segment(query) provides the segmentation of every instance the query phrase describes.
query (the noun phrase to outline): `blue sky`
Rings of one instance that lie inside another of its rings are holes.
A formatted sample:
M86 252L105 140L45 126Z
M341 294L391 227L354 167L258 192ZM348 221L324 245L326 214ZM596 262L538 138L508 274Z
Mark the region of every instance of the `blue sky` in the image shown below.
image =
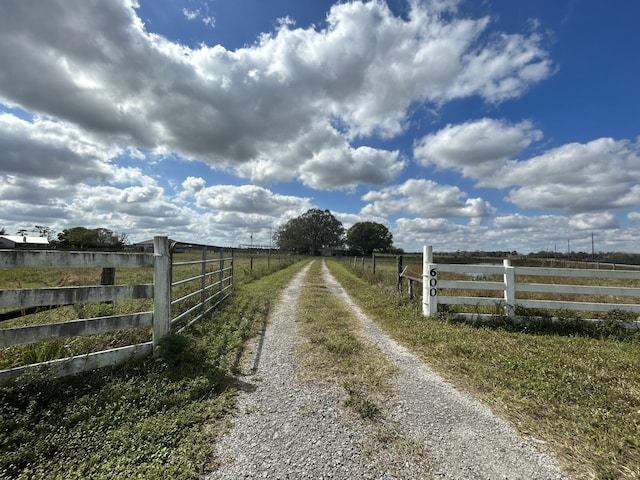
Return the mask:
M598 251L639 251L640 230L640 3L634 0L541 0L529 3L509 0L405 0L336 2L316 0L66 0L31 2L4 0L0 5L0 225L10 234L44 224L57 232L74 226L103 227L128 234L131 243L162 234L181 240L231 246L250 243L269 244L270 232L311 208L329 209L348 228L358 221L377 221L390 227L396 246L415 252L428 243L437 251L471 250L564 251L591 251L592 234Z

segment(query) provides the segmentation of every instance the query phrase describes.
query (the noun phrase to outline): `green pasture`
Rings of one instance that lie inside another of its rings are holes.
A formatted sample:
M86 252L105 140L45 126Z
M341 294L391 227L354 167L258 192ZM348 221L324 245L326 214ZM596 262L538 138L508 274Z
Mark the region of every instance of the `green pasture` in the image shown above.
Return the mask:
M555 454L573 479L640 479L640 333L613 328L611 323L587 327L575 319L559 324L544 323L514 324L503 318L492 324L469 324L447 321L444 315L439 321L422 317L419 301L410 302L406 297L389 292L391 283L379 269L375 276L363 269L335 261L328 263L332 271L354 299L388 334L406 346L456 386L473 394L514 425L526 439Z

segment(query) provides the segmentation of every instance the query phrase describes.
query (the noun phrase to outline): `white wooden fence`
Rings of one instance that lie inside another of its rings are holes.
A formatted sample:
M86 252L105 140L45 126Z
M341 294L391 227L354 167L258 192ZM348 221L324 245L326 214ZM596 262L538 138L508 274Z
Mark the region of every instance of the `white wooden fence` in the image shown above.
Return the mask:
M67 305L92 302L108 302L120 300L153 298L153 310L142 312L28 326L0 329L0 348L35 343L57 338L92 335L129 328L153 328L153 341L8 369L0 371L0 383L11 381L30 373L39 372L49 377L60 377L107 366L115 365L154 353L161 338L171 331L171 326L181 321L189 321L179 331L183 330L206 315L229 295L233 286L233 258L224 258L224 251L219 248L219 256L215 259L207 258L208 245L180 245L184 248L202 249L202 259L194 262L172 263L172 252L179 244L169 245L167 237L154 237L154 254L138 253L114 253L0 250L0 268L41 268L46 267L67 268L71 267L134 268L153 267L153 284L127 285L109 285L28 289L10 289L0 290L0 309L12 308L29 309L33 307ZM172 283L172 268L196 264L202 265L201 274ZM172 301L172 287L184 286L189 293ZM172 319L172 305L176 311L183 305L190 305ZM207 265L214 262L218 263L219 269L207 272ZM198 284L199 288L193 288L194 283Z
M570 285L516 282L518 276L559 277L602 279L635 280L640 282L640 271L626 270L608 270L528 267L512 267L509 260L504 260L502 265L437 264L433 262L432 247L425 245L423 255L423 273L422 277L423 297L423 312L425 316L435 316L438 312L438 305L463 305L497 307L502 306L507 316L514 316L517 308L601 312L616 310L631 312L640 314L640 305L636 303L597 302L518 298L518 293L524 292L538 294L563 294L591 296L604 296L608 298L627 297L640 297L640 288L584 285ZM444 295L442 289L473 291L491 291L500 292L499 296L466 296ZM443 272L465 274L469 280L444 280L437 277ZM501 281L484 280L483 278L500 275Z

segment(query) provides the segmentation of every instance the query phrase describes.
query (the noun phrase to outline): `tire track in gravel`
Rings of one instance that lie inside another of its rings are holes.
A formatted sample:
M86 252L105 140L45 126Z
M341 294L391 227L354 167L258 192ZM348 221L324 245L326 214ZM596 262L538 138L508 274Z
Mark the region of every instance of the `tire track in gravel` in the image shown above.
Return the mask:
M520 439L506 423L492 415L486 407L456 391L410 353L385 335L352 301L341 286L330 274L323 262L323 279L330 291L342 299L352 310L361 323L364 336L386 354L400 370L395 381L395 393L383 409L384 423L397 426L408 445L426 445L428 462L413 462L420 457L409 455L394 459L395 451L375 451L375 427L355 418L342 407L345 392L337 385L314 382L298 383L295 378L295 347L301 341L296 332L296 307L310 264L293 278L271 315L258 352L260 357L246 364L247 374L240 377L241 393L238 400L238 410L229 433L218 444L218 456L222 466L206 478L213 479L271 478L276 479L433 479L524 479L555 480L563 478L553 461Z
M371 452L370 433L364 424L349 420L342 407L344 392L339 386L312 382L298 383L295 379L295 346L300 340L296 334L296 304L302 291L303 281L309 267L301 271L284 291L278 305L272 313L264 335L257 371L239 378L244 390L238 401L238 410L229 433L219 442L217 454L222 466L206 478L212 479L238 479L261 478L284 479L385 479L426 478L420 475L402 476L393 474L381 460L385 457Z
M323 263L323 275L328 288L351 308L361 322L366 338L379 348L400 370L395 382L395 393L389 413L393 419L402 425L407 433L428 444L429 452L437 466L436 477L450 479L490 479L557 480L565 478L554 460L520 438L506 422L496 416L484 405L455 389L405 348L386 335L352 300Z

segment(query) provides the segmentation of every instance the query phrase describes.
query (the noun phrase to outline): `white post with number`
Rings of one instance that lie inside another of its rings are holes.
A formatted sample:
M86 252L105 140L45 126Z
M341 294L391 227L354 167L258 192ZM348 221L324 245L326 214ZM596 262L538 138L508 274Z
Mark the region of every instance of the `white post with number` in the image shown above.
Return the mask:
M433 257L432 246L424 246L423 251L423 315L428 317L437 315L437 300L438 290L437 265L433 263Z

